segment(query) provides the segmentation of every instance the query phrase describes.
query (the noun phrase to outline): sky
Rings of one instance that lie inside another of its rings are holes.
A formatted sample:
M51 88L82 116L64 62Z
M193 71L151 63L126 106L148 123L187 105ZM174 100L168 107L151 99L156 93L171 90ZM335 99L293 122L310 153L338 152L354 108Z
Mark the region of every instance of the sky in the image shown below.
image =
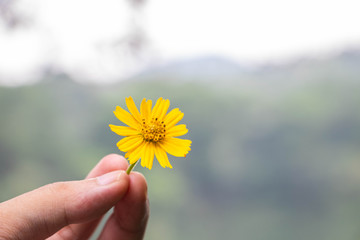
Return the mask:
M79 81L106 83L123 79L147 67L181 58L183 59L201 56L216 55L230 58L243 63L256 64L267 62L285 61L292 58L305 55L319 55L341 50L347 47L360 46L359 10L360 2L355 0L237 0L149 0L135 11L129 6L129 0L17 0L14 9L28 18L29 23L12 30L7 29L0 23L0 85L19 85L36 81L45 69L67 73ZM123 47L135 29L140 29L142 49L135 57L129 50Z

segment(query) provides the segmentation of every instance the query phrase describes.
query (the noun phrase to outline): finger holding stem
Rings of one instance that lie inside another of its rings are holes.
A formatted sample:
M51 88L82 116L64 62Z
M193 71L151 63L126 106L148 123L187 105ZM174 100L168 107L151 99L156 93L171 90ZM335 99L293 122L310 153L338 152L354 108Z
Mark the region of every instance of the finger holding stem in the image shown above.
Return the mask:
M130 165L126 171L127 174L129 175L132 170L136 165L138 162L137 160L136 162Z

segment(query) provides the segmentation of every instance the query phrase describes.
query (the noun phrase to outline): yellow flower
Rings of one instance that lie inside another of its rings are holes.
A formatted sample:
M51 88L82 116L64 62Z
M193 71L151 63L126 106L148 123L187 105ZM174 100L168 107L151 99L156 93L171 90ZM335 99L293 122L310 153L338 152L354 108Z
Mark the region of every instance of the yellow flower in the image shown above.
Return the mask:
M188 131L185 124L175 125L182 119L184 115L178 108L173 109L167 114L168 109L170 105L170 101L162 98L158 99L154 107L152 109L152 101L144 99L142 100L139 112L132 98L128 96L126 103L130 113L117 105L114 113L117 118L128 126L121 126L109 125L112 131L120 135L125 137L116 144L121 151L126 152L125 157L129 159L130 164L135 164L140 158L142 167L152 168L154 157L155 156L162 167L172 167L169 161L167 153L177 157L185 157L187 153L192 149L190 147L192 142L189 140L175 138L186 134Z

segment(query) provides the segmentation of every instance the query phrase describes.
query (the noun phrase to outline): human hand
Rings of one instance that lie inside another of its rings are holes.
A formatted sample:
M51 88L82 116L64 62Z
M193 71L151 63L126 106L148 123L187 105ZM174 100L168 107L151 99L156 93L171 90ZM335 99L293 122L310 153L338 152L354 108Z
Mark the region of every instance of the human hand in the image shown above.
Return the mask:
M136 240L143 239L144 234L149 214L149 206L147 196L147 186L145 178L139 173L133 172L129 175L125 174L128 164L124 158L116 154L112 154L105 157L94 167L85 180L53 183L16 197L0 204L0 240L37 239L89 239L102 217L114 205L114 210L103 229L99 239L109 239Z

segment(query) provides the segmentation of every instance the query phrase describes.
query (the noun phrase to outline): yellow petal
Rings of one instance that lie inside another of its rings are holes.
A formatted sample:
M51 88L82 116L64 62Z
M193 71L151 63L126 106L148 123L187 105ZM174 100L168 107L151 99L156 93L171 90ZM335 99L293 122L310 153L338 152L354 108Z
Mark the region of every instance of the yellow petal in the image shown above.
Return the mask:
M172 167L168 159L168 157L165 151L157 144L155 146L155 155L159 163L163 168L167 167L172 168Z
M140 123L141 123L142 119L141 120L141 116L131 96L125 99L126 100L126 104L130 112L136 120Z
M148 155L147 166L151 171L153 164L154 156L155 152L154 154L155 148L155 144L153 143L148 144L150 145L149 149L148 150Z
M141 159L141 165L150 169L152 168L154 156L154 148L153 143L151 143L147 142L142 152Z
M181 124L170 128L166 133L166 136L173 137L181 136L186 134L188 131L188 129L187 129L185 124Z
M148 119L149 118L151 117L152 107L152 100L148 99L150 100L147 100L148 115Z
M122 151L125 152L130 151L135 148L139 146L143 141L143 140L142 136L138 135L133 136L127 137L126 137L120 140L117 144L118 148Z
M179 149L182 149L183 152L182 157L186 157L186 156L191 149L190 147L192 142L191 141L191 140L175 138L169 138L165 140L170 145Z
M134 149L133 150L130 154L126 154L125 157L128 158L130 164L133 164L141 158L141 156L143 149L145 146L145 142L141 142L143 143L136 148Z
M152 102L151 100L147 100L147 102L145 98L142 101L140 109L140 112L143 119L144 117L147 122L148 120L151 116L151 110Z
M159 110L161 103L162 105L163 99L161 96L157 101L152 111L152 117L158 117L159 113Z
M159 144L163 150L174 156L181 157L185 157L190 150L191 150L190 145L191 145L191 141L182 139L174 138L170 137L172 138L166 138L160 143Z
M115 116L121 121L129 126L135 128L133 129L138 129L139 127L139 125L135 118L128 112L120 107L118 106L117 106L115 111L114 112Z
M168 100L164 100L163 103L159 109L159 113L158 117L159 119L163 119L167 112L170 105L170 101Z
M125 136L138 135L139 133L139 131L131 127L122 126L118 126L110 124L109 126L112 131L121 136Z
M176 124L183 118L184 114L177 108L175 108L166 115L164 121L168 129L172 127Z
M141 157L141 165L142 167L146 167L145 157L145 153L147 150L148 146L148 142L145 142L140 154L141 154L140 159Z

